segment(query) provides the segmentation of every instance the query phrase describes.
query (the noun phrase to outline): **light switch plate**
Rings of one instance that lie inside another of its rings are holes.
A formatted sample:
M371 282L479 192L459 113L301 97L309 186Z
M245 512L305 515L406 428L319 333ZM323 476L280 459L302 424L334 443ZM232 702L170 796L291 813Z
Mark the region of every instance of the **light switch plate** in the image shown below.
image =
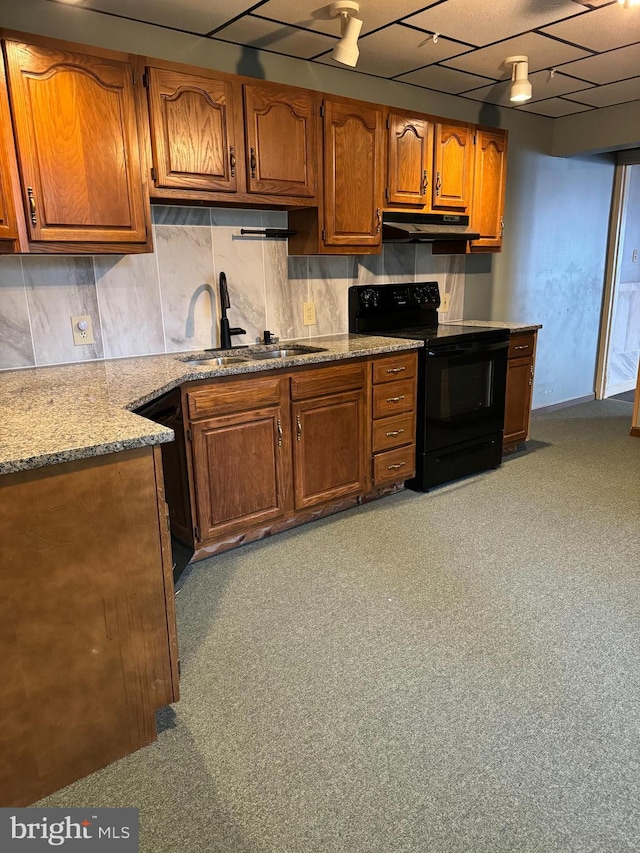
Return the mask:
M91 315L78 315L76 316L71 316L72 329L74 345L78 346L94 344L95 342Z
M450 293L442 293L441 298L440 311L445 313L450 310Z
M316 325L316 313L315 302L304 302L303 305L303 323L305 326Z

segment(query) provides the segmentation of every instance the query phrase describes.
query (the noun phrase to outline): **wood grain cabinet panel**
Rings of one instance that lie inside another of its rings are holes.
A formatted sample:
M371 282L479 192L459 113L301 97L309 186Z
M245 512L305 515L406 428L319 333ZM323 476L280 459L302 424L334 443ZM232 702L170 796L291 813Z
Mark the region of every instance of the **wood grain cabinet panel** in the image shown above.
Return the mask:
M244 84L247 187L249 192L312 198L317 194L316 94L312 91L283 86Z
M437 122L435 128L434 157L435 178L432 184L432 206L435 211L451 210L461 213L470 211L473 187L474 148L473 143L473 125Z
M381 220L383 157L383 108L355 101L326 99L324 103L324 245L330 247L378 247L381 243Z
M140 171L139 146L133 87L133 68L128 62L52 46L6 41L5 46L7 71L29 238L34 242L89 243L145 243L147 239L147 218Z
M430 189L433 178L433 123L425 118L412 117L402 113L389 112L388 121L386 208L410 209L422 212L430 210Z
M292 415L295 437L294 443L295 508L301 509L327 501L363 493L365 486L364 450L365 446L365 402L364 389L304 401L292 404Z
M480 239L470 242L470 252L489 251L500 251L504 227L504 206L506 182L507 148L507 131L478 128L476 133L472 227L480 233Z
M285 414L279 407L254 410L198 422L191 426L194 477L198 525L197 538L202 541L257 523L263 523L283 516L286 510L285 459L283 454L285 421Z
M236 100L240 100L240 88L229 81L204 74L200 76L166 68L150 66L147 70L147 75L154 185L159 188L173 188L234 193L238 188L238 161L242 159L243 149L239 148L235 120Z
M519 443L528 439L529 435L534 375L535 352L537 332L518 333L511 334L508 354L503 446L503 450L506 454L516 449Z
M18 193L14 194L14 184L17 188L18 181L14 142L11 125L11 120L3 58L0 51L0 253L14 252L18 249L17 242L19 237L18 226L18 214L16 210L15 201Z

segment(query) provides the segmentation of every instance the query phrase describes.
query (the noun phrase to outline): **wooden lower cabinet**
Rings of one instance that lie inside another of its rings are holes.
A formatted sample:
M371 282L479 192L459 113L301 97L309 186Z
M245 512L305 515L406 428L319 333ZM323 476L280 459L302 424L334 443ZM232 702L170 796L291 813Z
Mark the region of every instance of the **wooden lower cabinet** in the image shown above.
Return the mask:
M364 429L365 415L364 389L305 401L292 404L292 414L295 424L296 439L294 445L295 508L300 510L326 501L362 494L365 487Z
M156 740L155 711L178 699L178 666L173 581L159 449L150 447L0 476L0 568L3 590L0 600L0 677L3 685L0 745L0 806L25 806Z
M415 477L416 463L416 425L417 353L411 352L381 357L372 362L372 483L375 488Z
M191 427L193 461L193 473L198 522L197 537L204 541L214 536L228 533L251 524L268 522L283 516L288 508L288 493L287 482L290 477L288 457L283 451L285 414L279 406L228 415L195 423Z
M193 526L187 532L181 523L172 532L194 550L196 560L357 504L379 486L402 482L415 471L415 352L385 362L375 361L376 369L389 368L388 396L396 396L396 384L408 402L394 404L402 422L386 418L394 438L385 437L385 449L395 450L402 445L406 462L387 469L385 476L374 477L371 442L372 359L361 359L286 371L271 371L257 377L235 377L188 383L181 390L185 451L182 466L188 473L190 507L185 507L179 467L172 462L167 486L172 519L193 518ZM156 406L173 417L174 407L167 402ZM397 370L409 371L409 378L397 379ZM155 418L152 408L141 413ZM178 441L174 454L180 454Z
M537 332L533 332L513 333L510 338L507 368L507 374L503 447L503 453L513 452L521 441L527 441L529 434L533 388L536 342Z

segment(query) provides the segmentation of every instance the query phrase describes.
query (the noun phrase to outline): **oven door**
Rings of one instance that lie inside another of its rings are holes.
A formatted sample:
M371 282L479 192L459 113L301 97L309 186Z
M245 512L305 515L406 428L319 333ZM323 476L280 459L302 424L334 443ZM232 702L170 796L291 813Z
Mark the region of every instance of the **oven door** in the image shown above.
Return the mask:
M504 424L508 340L495 342L476 342L435 345L428 346L425 362L425 380L422 386L423 397L422 420L424 448L427 452L502 431Z

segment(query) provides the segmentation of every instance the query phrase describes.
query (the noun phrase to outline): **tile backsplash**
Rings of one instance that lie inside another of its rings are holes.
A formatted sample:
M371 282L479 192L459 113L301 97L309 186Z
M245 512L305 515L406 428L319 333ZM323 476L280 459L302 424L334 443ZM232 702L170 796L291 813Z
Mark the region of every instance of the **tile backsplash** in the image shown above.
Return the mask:
M286 212L269 211L153 206L154 254L82 256L34 255L0 257L0 369L202 349L218 346L218 275L224 270L228 281L231 305L228 315L231 325L243 327L247 334L234 339L235 344L254 343L267 328L282 339L348 332L347 291L351 283L390 283L426 279L439 281L441 292L451 293L450 311L442 319L463 318L465 256L432 256L429 244L384 244L382 255L288 257L286 241L239 233L241 228L287 227ZM73 345L70 316L91 314L95 339L94 345L79 347ZM301 309L304 301L315 301L317 324L304 327Z

